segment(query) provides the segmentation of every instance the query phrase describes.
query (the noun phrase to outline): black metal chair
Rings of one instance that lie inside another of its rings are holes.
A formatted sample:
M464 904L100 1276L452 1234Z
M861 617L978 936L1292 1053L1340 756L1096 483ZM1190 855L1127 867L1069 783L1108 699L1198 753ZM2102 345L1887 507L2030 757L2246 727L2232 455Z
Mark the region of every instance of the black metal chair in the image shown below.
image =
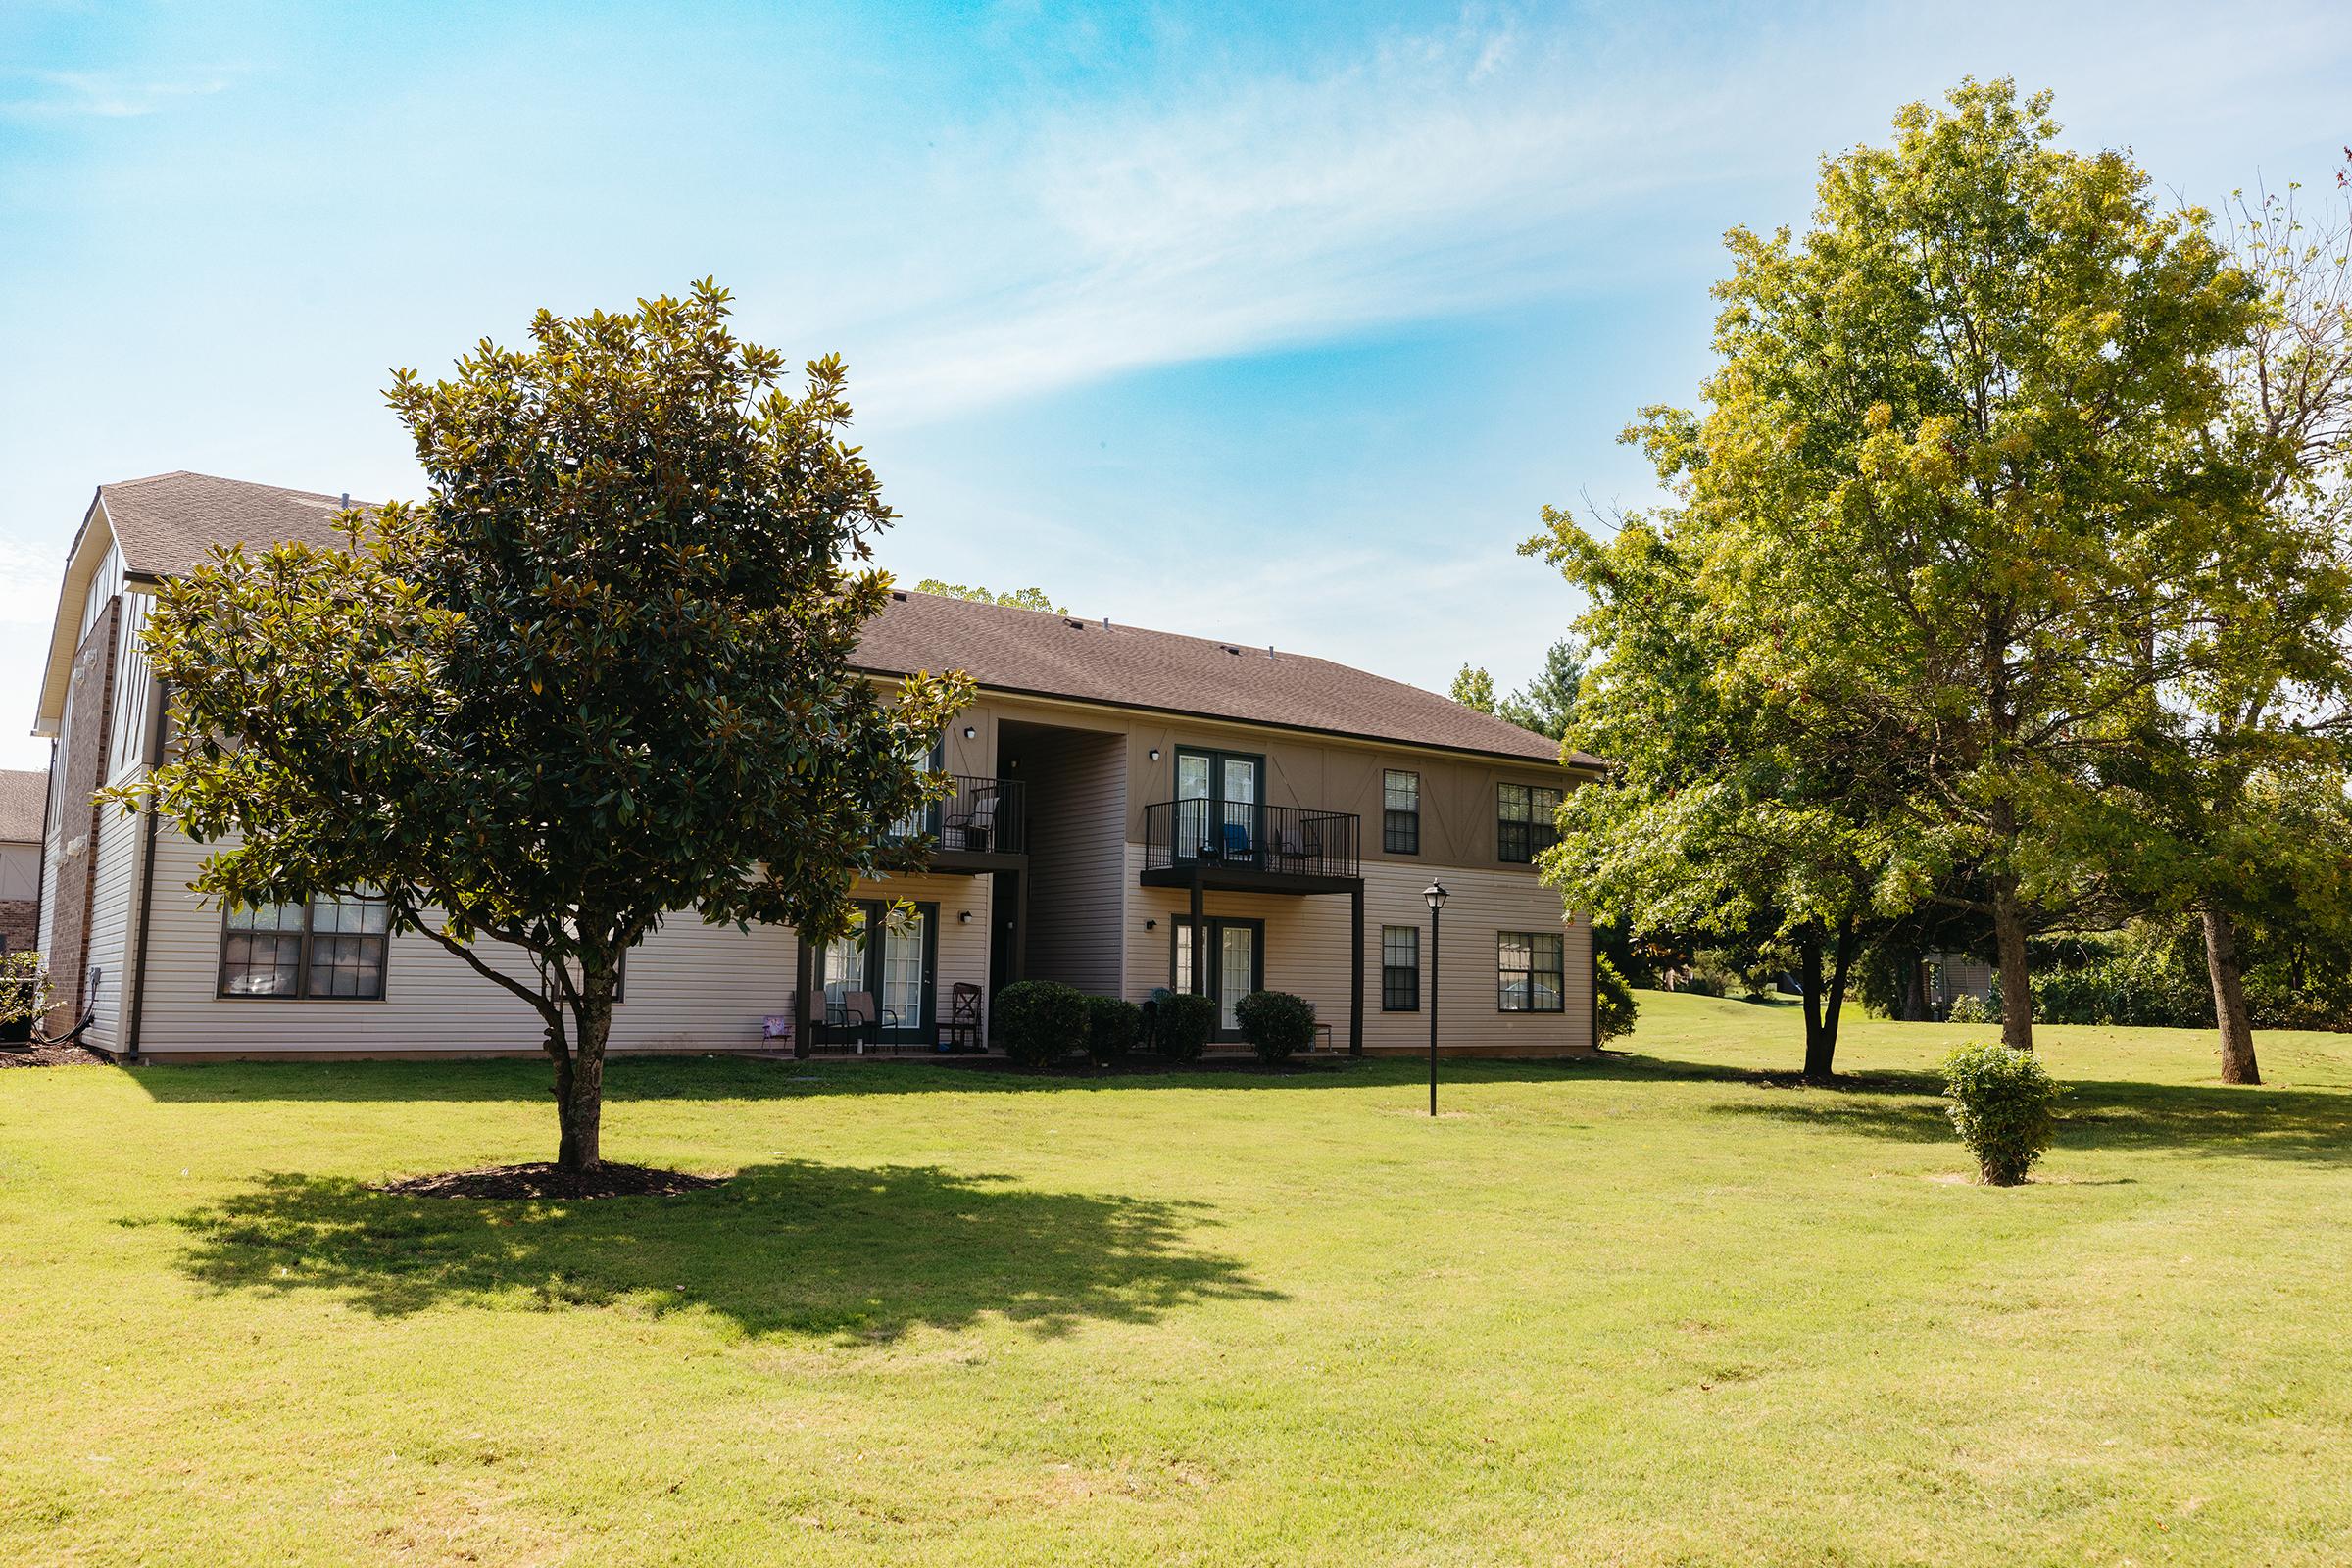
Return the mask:
M952 989L950 1016L939 1025L938 1049L942 1052L978 1052L985 1049L982 1028L982 987L968 982L956 982Z

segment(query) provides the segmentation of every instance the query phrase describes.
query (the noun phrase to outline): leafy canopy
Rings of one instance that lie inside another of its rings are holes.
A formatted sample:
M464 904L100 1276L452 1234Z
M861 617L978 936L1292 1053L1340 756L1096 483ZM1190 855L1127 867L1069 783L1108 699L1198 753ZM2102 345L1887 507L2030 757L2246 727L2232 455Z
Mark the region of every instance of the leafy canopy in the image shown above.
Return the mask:
M609 998L619 953L676 910L713 922L787 921L816 941L847 928L851 881L907 858L874 830L919 807L932 787L918 763L969 683L917 675L888 704L850 666L861 625L887 602L889 577L867 564L872 537L892 520L873 471L842 435L851 416L838 359L809 363L801 396L784 390L782 357L731 334L726 293L710 281L621 314L535 318L528 351L481 343L443 383L401 370L387 400L411 432L429 486L426 500L347 515L348 545L229 548L159 591L147 648L171 691L179 751L154 778L163 809L213 850L195 886L243 906L371 887L388 900L394 923L462 946L484 934L528 950L544 1004Z

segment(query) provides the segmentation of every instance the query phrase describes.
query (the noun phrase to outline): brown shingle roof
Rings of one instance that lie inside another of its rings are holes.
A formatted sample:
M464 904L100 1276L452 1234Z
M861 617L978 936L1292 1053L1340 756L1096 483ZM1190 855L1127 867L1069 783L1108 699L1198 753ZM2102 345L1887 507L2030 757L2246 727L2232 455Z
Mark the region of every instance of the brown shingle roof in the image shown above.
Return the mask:
M1554 764L1561 759L1557 743L1427 691L1318 658L1250 646L906 591L868 627L858 651L861 665L882 674L963 669L983 687L1499 756Z
M339 497L178 471L99 486L99 492L129 572L158 577L183 573L199 564L212 545L233 543L262 545L296 539L323 546L345 542L330 520L343 504Z
M1549 764L1561 760L1555 742L1427 691L1322 659L1204 639L906 591L867 628L858 653L861 667L882 675L958 669L999 690L1461 751ZM217 543L262 544L297 539L326 546L343 542L331 523L339 498L179 471L99 487L129 571L163 577L187 571ZM1570 762L1593 767L1596 760L1576 753Z
M38 843L42 837L49 781L48 771L0 770L0 841L15 843Z

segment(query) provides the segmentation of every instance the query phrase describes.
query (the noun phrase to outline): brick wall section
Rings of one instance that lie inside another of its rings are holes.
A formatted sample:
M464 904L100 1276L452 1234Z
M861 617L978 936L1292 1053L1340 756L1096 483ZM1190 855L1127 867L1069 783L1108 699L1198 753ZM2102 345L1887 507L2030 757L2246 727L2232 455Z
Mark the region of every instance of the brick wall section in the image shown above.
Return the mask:
M0 943L7 952L13 953L35 947L38 939L38 906L35 900L0 900Z
M93 800L109 751L117 632L122 600L118 595L93 624L76 652L70 686L72 716L61 742L61 762L66 771L60 797L59 855L48 969L57 1003L46 1021L47 1033L56 1034L73 1027L84 999L90 919L101 814Z

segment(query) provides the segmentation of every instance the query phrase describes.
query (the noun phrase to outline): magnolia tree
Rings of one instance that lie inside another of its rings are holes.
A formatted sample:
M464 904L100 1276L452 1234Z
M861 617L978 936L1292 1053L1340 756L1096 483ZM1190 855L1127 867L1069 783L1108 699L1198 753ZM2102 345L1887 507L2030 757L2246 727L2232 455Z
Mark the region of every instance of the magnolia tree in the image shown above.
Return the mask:
M783 359L729 332L727 293L710 282L620 314L536 318L527 351L482 344L440 383L401 371L387 399L411 434L428 485L423 501L346 514L347 545L229 549L159 590L145 647L171 691L178 750L152 780L160 808L211 851L194 887L238 906L363 891L384 900L393 929L425 935L531 1007L542 1022L561 1115L560 1166L576 1173L598 1165L604 1056L623 954L679 910L712 923L783 922L816 945L850 927L854 879L906 864L916 850L876 831L919 808L937 786L921 767L934 735L970 692L962 678L911 677L888 704L850 665L860 628L887 602L889 577L869 564L872 538L893 519L872 470L843 435L851 416L838 359L811 362L798 397L783 388Z

